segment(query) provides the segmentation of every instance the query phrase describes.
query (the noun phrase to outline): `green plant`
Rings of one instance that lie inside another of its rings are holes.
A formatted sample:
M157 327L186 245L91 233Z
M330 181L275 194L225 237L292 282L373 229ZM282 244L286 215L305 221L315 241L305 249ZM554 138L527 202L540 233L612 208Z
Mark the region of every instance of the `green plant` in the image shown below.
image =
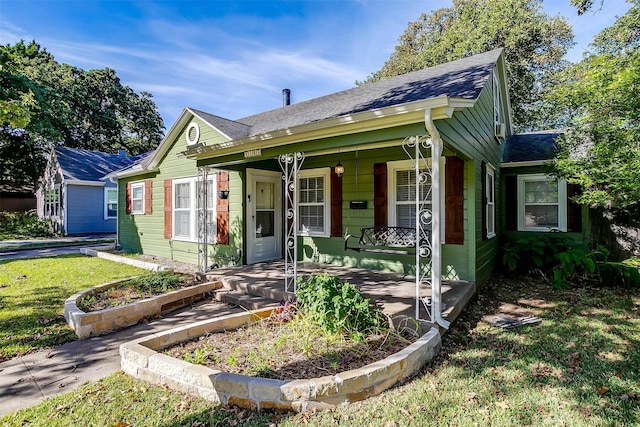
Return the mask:
M544 271L556 265L558 260L557 254L569 250L570 246L563 238L555 234L551 234L544 237L535 236L526 238L521 238L514 242L507 242L501 249L503 254L502 261L509 271L529 272L535 268Z
M154 272L137 277L123 283L122 286L134 286L139 292L158 293L163 293L178 288L182 280L182 275L169 271L161 271L159 272Z
M54 235L53 222L49 219L39 219L34 209L26 212L0 212L0 234L17 236L38 237L47 237Z
M553 269L553 280L552 284L555 289L565 289L570 286L570 282L579 275L584 281L590 278L597 277L596 271L597 267L596 262L597 258L607 259L608 253L605 248L599 248L595 250L588 252L581 249L574 248L558 253L557 257L559 262Z
M384 318L381 311L372 307L369 300L363 296L357 287L347 282L341 282L339 278L326 274L312 274L307 281L302 280L298 282L296 294L299 308L308 316L329 331L342 331L350 333L367 333L384 324Z
M209 348L204 347L195 349L192 353L187 353L183 356L183 360L190 363L196 364L205 365L208 359Z

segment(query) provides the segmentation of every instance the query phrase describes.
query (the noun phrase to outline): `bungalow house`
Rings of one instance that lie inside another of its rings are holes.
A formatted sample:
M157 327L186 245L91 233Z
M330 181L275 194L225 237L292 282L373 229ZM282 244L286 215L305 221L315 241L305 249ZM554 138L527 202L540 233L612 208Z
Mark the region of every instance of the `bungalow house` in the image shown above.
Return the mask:
M117 228L118 187L115 181L106 176L111 173L130 166L145 156L127 156L123 151L117 154L112 154L58 146L51 149L39 187L36 191L37 211L40 218L52 219L56 232L67 235L102 233L115 233Z
M438 322L438 289L440 279L471 281L481 286L492 272L498 248L500 202L505 203L504 186L501 163L506 140L513 136L505 62L500 49L310 100L239 119L231 120L186 107L144 166L117 172L119 187L119 244L126 250L170 258L199 265L203 272L213 265L250 264L284 258L287 277L286 290L294 289L297 261L310 261L400 272L416 277L418 290L422 284L434 288L432 319ZM543 208L525 214L538 215Z

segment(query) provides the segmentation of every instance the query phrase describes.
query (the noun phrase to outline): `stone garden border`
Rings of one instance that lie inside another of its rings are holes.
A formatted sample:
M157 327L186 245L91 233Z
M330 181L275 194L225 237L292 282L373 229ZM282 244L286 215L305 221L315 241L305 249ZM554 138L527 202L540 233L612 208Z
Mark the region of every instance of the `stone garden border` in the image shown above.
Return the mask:
M210 293L222 287L220 282L209 282L180 289L124 305L91 312L84 312L78 308L77 302L85 297L111 288L131 278L129 278L98 285L78 292L67 299L64 305L64 317L67 323L80 339L101 335L139 323L143 319L168 312L207 298Z
M159 351L178 343L195 339L203 334L236 329L253 321L270 315L274 308L268 308L223 316L154 334L120 345L121 367L124 372L135 377L152 383L165 385L175 390L224 404L239 406L252 409L283 409L303 412L312 408L323 409L344 405L376 395L411 376L438 353L441 347L441 336L438 328L432 328L415 342L404 349L382 360L357 369L318 378L284 381L227 373L194 364L159 353Z

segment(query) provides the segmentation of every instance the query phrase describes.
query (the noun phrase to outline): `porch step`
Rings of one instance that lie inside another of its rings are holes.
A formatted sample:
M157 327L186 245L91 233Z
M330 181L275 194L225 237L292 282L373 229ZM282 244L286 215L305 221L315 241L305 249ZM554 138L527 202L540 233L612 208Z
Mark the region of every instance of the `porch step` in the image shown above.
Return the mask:
M216 277L223 283L224 288L228 289L232 292L238 292L254 296L262 297L264 299L271 300L275 302L286 301L293 295L285 292L283 288L284 284L283 282L279 282L275 283L267 281L262 281L258 278L253 278L241 277L230 275ZM259 284L252 284L249 282L257 283Z
M280 305L279 302L271 299L256 295L250 295L240 291L227 290L225 291L219 291L215 293L216 300L229 304L238 306L248 310L252 310L269 307L276 307Z

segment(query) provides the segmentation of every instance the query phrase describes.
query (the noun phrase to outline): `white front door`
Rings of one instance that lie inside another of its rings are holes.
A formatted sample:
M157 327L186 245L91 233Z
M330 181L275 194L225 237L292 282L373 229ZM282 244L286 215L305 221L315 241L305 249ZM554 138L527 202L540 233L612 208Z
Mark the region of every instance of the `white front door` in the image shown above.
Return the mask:
M276 172L252 169L247 169L247 193L246 198L247 214L247 262L251 264L281 258L282 254L282 172Z

